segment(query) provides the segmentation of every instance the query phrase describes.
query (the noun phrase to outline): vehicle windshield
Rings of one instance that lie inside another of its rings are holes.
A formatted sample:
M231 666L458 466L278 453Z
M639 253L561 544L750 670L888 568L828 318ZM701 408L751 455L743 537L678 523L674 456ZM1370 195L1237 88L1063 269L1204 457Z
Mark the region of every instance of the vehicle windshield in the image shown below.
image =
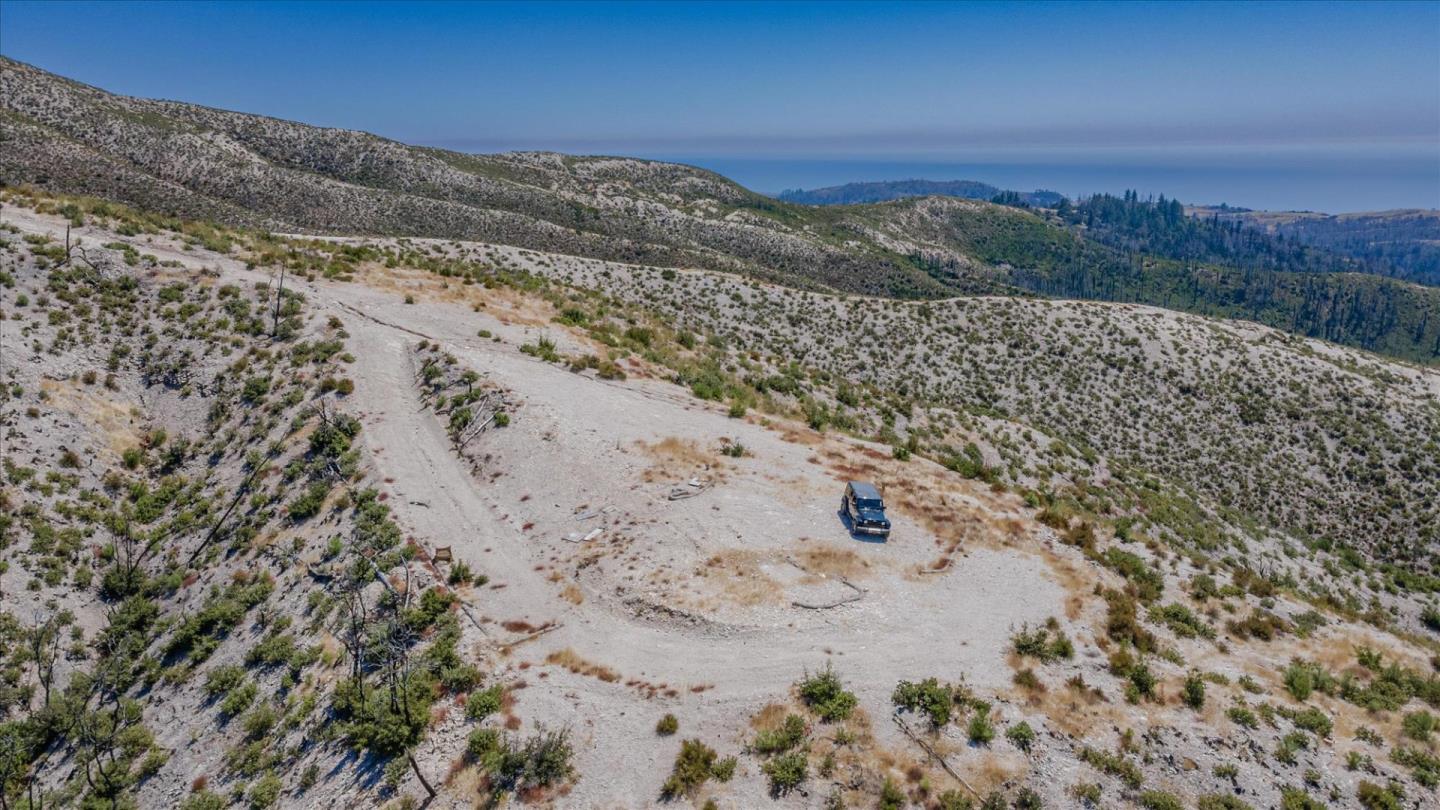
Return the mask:
M857 508L868 510L883 510L883 502L879 499L857 498L856 501Z

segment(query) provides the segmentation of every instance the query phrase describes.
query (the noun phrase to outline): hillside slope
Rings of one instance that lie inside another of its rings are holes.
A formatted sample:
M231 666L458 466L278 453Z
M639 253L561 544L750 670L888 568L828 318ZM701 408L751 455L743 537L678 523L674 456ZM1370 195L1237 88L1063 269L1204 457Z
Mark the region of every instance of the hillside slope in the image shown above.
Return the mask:
M429 806L652 807L661 803L755 807L1065 807L1084 802L1213 808L1427 806L1440 772L1437 582L1432 565L1440 375L1266 329L1127 305L988 298L901 302L804 292L721 273L661 269L451 240L287 238L170 220L105 203L5 193L0 218L0 424L6 451L0 490L0 626L6 675L0 703L0 786L10 807L37 795L48 806L280 807ZM877 481L896 525L887 544L856 540L834 510L843 480Z
M1429 363L1440 357L1440 291L1358 275L1255 272L1213 264L1190 264L1128 253L1094 243L1030 211L951 197L912 198L862 206L801 206L752 193L716 174L686 166L631 159L531 153L472 155L415 147L357 132L327 129L180 103L119 97L0 57L0 181L107 198L181 216L288 231L383 234L468 239L626 262L726 270L802 288L910 298L980 293L1020 294L1130 301L1255 320L1288 330Z

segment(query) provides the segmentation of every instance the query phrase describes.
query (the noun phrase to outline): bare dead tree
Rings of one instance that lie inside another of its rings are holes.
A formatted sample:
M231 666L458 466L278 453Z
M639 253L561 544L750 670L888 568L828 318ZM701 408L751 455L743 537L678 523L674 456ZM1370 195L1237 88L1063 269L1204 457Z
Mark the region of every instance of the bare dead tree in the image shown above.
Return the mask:
M414 661L410 653L418 637L404 616L405 609L409 607L412 593L412 571L407 561L404 567L404 586L395 610L387 624L387 636L385 646L388 662L392 708L398 708L408 727L413 725L410 687L414 673ZM411 749L406 749L406 758L417 778L432 799L438 794L423 773Z
M78 239L72 241L71 234L71 225L67 223L65 236L64 257L58 265L60 267L72 266L76 259L97 275L102 274L102 268L94 261ZM92 283L95 279L89 279Z
M35 624L27 639L30 654L36 664L37 678L42 686L44 704L48 706L51 701L51 690L53 682L55 664L59 656L61 629L66 623L61 613L42 617L40 612L36 611L34 616Z
M418 780L427 792L430 799L434 799L437 794L435 789L423 774L415 758L412 750L407 750L406 755L410 765Z
M274 304L273 311L271 337L273 338L278 335L278 329L284 292L284 288L286 273L286 268L284 264L281 264L277 291Z
M236 490L226 509L211 527L203 541L196 547L187 560L187 565L192 565L209 545L220 536L221 530L249 492L255 480L267 466L270 461L279 455L279 448L271 446L260 463L255 464Z

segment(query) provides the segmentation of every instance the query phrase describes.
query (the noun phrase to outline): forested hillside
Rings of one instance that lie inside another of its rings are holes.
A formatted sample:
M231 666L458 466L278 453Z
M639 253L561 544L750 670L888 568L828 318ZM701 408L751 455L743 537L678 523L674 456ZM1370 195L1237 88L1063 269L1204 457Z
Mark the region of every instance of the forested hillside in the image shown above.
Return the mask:
M1153 200L1141 200L1137 192L1128 191L1121 197L1105 194L1095 195L1073 204L1061 203L1056 212L1066 224L1082 228L1087 237L1128 252L1146 253L1177 260L1223 264L1243 270L1272 270L1286 272L1367 272L1366 263L1336 253L1310 247L1281 233L1269 234L1234 218L1187 216L1183 204L1163 195Z
M1207 315L1247 319L1292 332L1428 363L1440 358L1440 291L1368 274L1343 271L1345 259L1322 258L1334 271L1297 269L1306 266L1297 256L1322 253L1291 242L1283 243L1249 228L1186 220L1174 203L1148 203L1109 197L1096 203L1033 213L996 207L989 217L942 218L931 224L931 238L945 241L984 264L1003 268L1005 282L1021 290L1048 297L1143 303ZM916 254L912 258L938 276L962 270L932 255Z
M1197 216L1247 224L1263 231L1363 261L1369 271L1429 285L1440 285L1440 210L1413 209L1333 215L1308 212L1276 212L1221 208L1201 208L1190 211Z

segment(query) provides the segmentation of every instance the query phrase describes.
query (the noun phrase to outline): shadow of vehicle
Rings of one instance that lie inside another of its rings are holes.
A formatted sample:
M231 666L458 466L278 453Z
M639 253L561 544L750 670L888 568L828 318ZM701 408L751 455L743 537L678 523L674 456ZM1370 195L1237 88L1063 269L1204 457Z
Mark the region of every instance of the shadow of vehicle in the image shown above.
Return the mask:
M844 509L838 509L836 514L852 540L866 543L877 544L885 544L888 540L888 536L879 536L857 531L851 518Z

